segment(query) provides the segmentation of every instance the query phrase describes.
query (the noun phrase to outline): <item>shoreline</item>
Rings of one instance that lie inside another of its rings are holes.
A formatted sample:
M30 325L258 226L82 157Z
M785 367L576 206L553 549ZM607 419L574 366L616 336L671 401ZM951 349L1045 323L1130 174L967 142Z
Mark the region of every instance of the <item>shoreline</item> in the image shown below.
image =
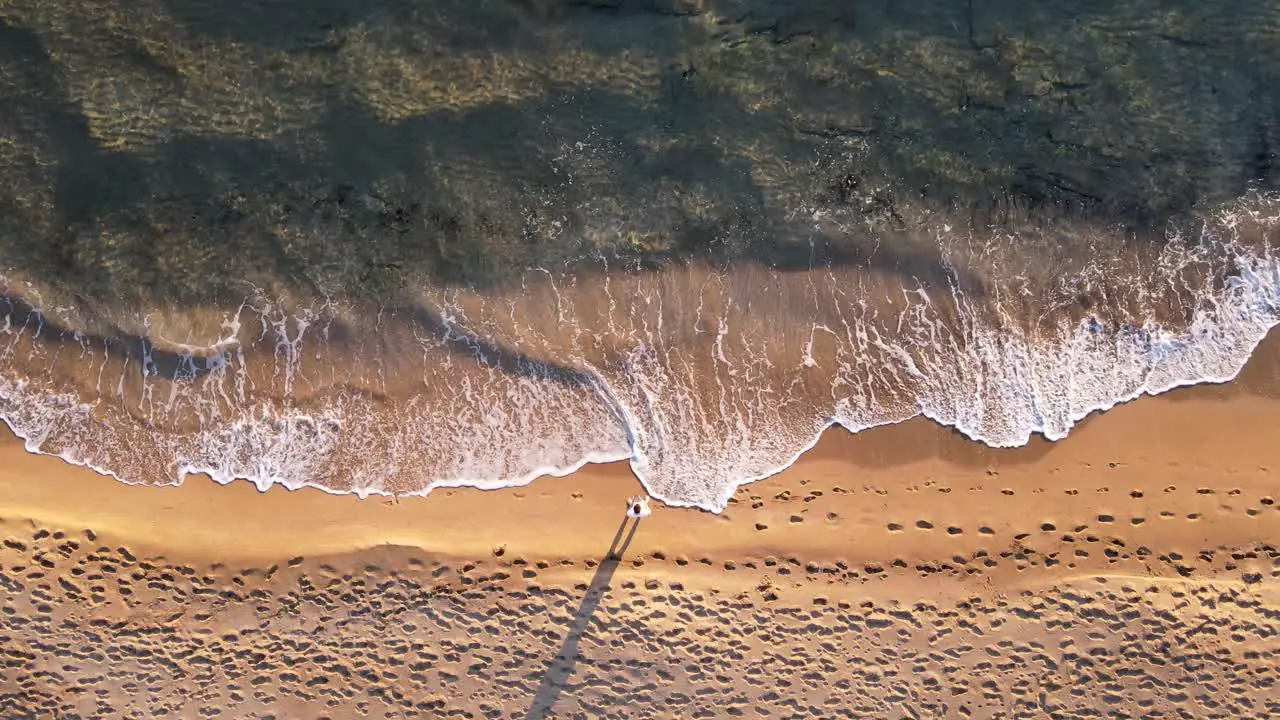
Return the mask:
M1280 333L1271 333L1235 380L1222 384L1191 386L1131 401L1085 419L1066 439L1052 443L1038 436L1025 446L1011 449L987 447L922 417L853 434L833 425L790 468L739 488L724 513L658 506L637 540L640 552L761 552L791 547L820 556L869 554L871 545L888 545L927 555L947 545L946 527L965 533L963 511L929 499L922 486L966 485L976 495L1026 488L1025 510L1050 516L1053 504L1039 501L1035 495L1059 495L1073 484L1098 489L1109 484L1093 466L1134 467L1145 484L1190 462L1209 468L1219 458L1254 456L1262 470L1241 476L1241 484L1264 498L1272 465L1280 472L1280 452L1273 459L1265 428L1280 417ZM608 536L627 496L644 491L626 463L590 464L563 477L544 476L524 486L492 490L441 487L424 497L360 499L309 488L292 491L276 485L262 493L248 480L221 485L204 476L190 476L179 486L133 486L51 456L31 455L7 429L0 452L0 515L75 530L87 528L127 543L194 557L232 557L265 560L299 554L332 554L385 545L412 547L446 555L484 557L500 546L522 554L589 556L597 550L582 539ZM805 495L809 486L825 488L796 515L776 495ZM874 523L868 504L898 518L903 531L886 530L893 518ZM930 515L935 532L912 532L913 514ZM904 502L910 496L919 507L914 514Z

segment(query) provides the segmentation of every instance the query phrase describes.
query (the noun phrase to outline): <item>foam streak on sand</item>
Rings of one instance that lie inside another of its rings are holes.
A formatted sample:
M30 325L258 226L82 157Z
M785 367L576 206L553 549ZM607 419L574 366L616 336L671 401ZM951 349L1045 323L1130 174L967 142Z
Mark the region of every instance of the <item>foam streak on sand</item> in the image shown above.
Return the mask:
M414 495L442 486L504 487L571 472L586 463L626 460L652 494L671 504L721 511L737 487L788 467L833 423L854 432L923 415L995 448L1025 444L1035 433L1060 440L1085 416L1143 395L1232 378L1280 316L1280 263L1272 252L1280 199L1251 195L1192 224L1172 228L1160 243L1138 243L1115 230L1081 230L1065 245L1045 229L1017 234L936 227L929 244L937 265L907 272L826 263L791 273L742 263L724 268L683 265L645 273L604 266L597 276L534 272L515 290L490 293L431 290L415 306L379 310L374 321L338 303L291 307L256 293L206 333L182 315L159 313L117 320L114 331L93 333L75 308L20 310L11 288L0 367L0 416L35 450L148 484L204 472L223 483L246 477L263 490L273 484L355 494ZM826 226L815 213L814 233Z

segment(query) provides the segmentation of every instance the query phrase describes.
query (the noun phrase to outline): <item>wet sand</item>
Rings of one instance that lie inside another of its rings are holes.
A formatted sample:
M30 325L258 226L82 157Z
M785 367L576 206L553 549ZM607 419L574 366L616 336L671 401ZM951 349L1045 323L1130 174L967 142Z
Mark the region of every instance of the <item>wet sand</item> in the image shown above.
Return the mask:
M0 443L0 581L7 589L0 607L0 709L4 717L887 717L1028 717L1063 716L1258 717L1280 713L1280 550L1280 445L1273 440L1280 413L1280 344L1274 332L1237 381L1141 399L1087 420L1064 442L993 451L922 419L853 436L835 429L787 472L741 489L723 515L659 507L630 536L620 526L625 498L641 489L624 465L602 466L504 491L438 490L427 498L359 500L312 490L258 493L248 482L222 486L198 477L177 488L129 487L52 458L29 456L12 436ZM621 563L605 558L611 542L623 547Z

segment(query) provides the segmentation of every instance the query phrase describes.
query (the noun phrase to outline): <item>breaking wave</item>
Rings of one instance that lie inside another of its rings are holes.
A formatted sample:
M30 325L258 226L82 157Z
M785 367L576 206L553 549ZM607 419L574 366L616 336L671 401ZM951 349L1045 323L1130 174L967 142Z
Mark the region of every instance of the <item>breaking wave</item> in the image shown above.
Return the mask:
M575 470L586 463L627 460L651 494L670 504L721 511L737 487L785 469L833 423L854 432L923 415L994 447L1020 446L1036 433L1057 441L1084 417L1145 394L1233 378L1280 316L1280 259L1271 253L1280 211L1276 197L1252 195L1146 241L1116 229L1004 230L933 225L909 238L884 239L862 262L825 261L788 271L755 263L674 265L651 270L611 266L604 258L589 272L536 269L511 291L424 290L411 302L375 308L331 302L291 306L253 290L236 309L166 311L104 320L79 307L48 307L9 284L0 345L0 415L33 452L53 454L133 483L172 483L203 472L222 483L246 478L263 491L274 484L359 494L424 494L439 486L505 487ZM810 242L831 230L831 218L814 213ZM877 263L877 253L906 252L925 261Z

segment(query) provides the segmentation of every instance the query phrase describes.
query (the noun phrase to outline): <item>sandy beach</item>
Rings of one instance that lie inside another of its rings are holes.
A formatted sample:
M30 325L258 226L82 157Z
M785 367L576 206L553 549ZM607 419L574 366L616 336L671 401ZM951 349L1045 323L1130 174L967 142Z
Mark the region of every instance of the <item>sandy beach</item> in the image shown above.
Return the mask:
M5 717L991 717L1073 716L1260 717L1280 712L1276 670L1280 605L1280 537L1277 339L1273 334L1236 381L1143 398L1087 420L1066 441L993 451L923 419L854 435L834 430L787 472L742 488L723 515L657 506L624 543L624 499L642 490L624 466L599 466L505 491L439 490L426 498L360 500L311 490L258 492L247 482L223 486L195 477L180 487L131 487L48 457L30 456L12 436L0 444L0 515L3 519L0 706ZM623 549L621 563L606 559L611 540Z

